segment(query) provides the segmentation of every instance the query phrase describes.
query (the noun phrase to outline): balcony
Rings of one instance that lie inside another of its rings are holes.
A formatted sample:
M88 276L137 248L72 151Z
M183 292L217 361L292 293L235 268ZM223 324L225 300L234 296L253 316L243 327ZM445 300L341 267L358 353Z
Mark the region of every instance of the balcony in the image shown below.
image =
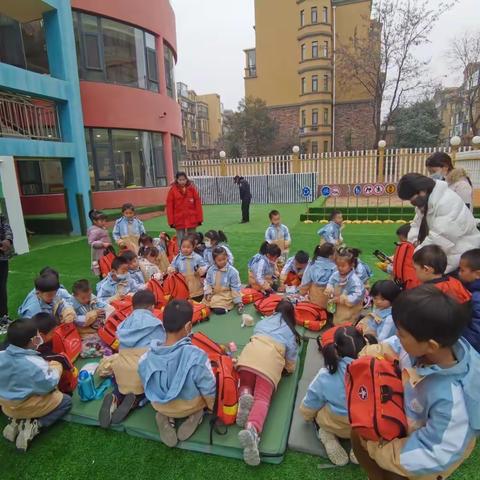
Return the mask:
M4 92L0 92L0 137L9 137L26 138L34 140L55 141L62 141L60 127L57 108L54 103L39 99L35 99L31 97Z
M245 69L245 78L254 78L258 75L257 74L256 66L251 66L246 68Z

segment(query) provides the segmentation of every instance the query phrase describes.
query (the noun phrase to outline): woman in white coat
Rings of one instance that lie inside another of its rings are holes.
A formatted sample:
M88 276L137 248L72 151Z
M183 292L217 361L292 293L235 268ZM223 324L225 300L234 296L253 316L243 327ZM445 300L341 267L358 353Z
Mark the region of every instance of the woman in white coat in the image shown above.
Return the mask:
M448 262L446 273L452 273L458 268L461 254L475 248L480 248L480 232L477 228L475 219L463 200L442 181L433 179L417 173L410 173L401 178L398 185L398 195L400 199L410 202L416 209L416 214L409 235L409 241L415 244L418 249L424 246L433 244L440 246L447 256Z

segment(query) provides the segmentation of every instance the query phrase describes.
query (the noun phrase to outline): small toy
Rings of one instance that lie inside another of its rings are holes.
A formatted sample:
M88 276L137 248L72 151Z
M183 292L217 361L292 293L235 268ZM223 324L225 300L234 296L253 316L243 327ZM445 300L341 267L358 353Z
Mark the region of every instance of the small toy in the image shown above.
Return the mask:
M253 317L251 315L247 314L243 314L242 317L242 322L241 326L242 328L246 327L250 327L254 326L255 322Z

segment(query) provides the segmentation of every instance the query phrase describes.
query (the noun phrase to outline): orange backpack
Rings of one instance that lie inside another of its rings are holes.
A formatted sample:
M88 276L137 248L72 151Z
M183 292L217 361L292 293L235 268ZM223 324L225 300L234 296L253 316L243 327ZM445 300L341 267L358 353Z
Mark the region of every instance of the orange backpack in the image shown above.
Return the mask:
M404 393L398 361L393 363L381 357L364 356L352 362L347 368L345 379L346 385L347 405L350 426L364 439L378 442L382 440L389 441L407 436L407 421L404 409Z
M256 301L254 305L257 311L262 315L268 316L273 315L278 305L283 298L279 295L275 294L271 294L270 296L264 297L257 301Z
M242 299L242 303L245 305L253 303L264 298L264 295L259 291L252 288L245 288L241 290Z
M73 363L82 351L82 341L79 333L76 327L73 323L65 323L56 327L53 332L52 343L52 351L56 354L63 354Z
M122 299L117 299L110 302L110 306L116 310L129 311L128 314L132 312L133 310L133 304L132 302L133 300L132 296L127 296Z
M166 305L167 301L164 288L162 283L158 280L151 278L147 283L146 288L154 293L155 299L155 304L157 308L161 308L162 306Z
M211 309L206 305L202 303L194 302L190 301L193 307L193 311L192 324L194 325L201 322L208 320L211 314ZM163 316L165 305L158 310L154 311L154 315L158 317L161 320L163 320Z
M407 290L418 287L421 284L417 277L413 261L413 257L415 250L415 246L409 242L400 242L397 246L394 256L393 263L393 272L392 272L395 282L400 285L403 289Z
M106 249L103 256L99 258L98 263L101 276L104 278L110 273L113 260L117 257L116 256L115 252L112 247L111 249Z
M300 302L295 307L295 318L297 325L302 326L307 329L313 331L320 331L325 325L327 321L327 314L326 310L322 308L315 304L308 302Z
M98 334L101 340L111 348L116 351L119 347L119 342L117 338L116 334L118 327L128 316L133 310L129 308L125 308L123 309L117 310L110 315L107 319L104 325L98 329Z
M166 251L168 259L171 262L179 252L179 249L177 241L177 237L175 234L171 239L167 238L166 239Z
M211 363L212 369L216 379L217 389L216 397L213 412L214 417L211 423L210 440L210 444L212 441L213 429L221 425L231 425L235 423L238 407L238 375L235 369L231 358L225 352L223 348L203 333L199 332L192 335L192 344L204 351L207 355Z
M163 282L163 289L165 297L167 302L173 299L179 300L182 299L188 300L190 296L188 285L183 275L179 273L174 273L167 275Z

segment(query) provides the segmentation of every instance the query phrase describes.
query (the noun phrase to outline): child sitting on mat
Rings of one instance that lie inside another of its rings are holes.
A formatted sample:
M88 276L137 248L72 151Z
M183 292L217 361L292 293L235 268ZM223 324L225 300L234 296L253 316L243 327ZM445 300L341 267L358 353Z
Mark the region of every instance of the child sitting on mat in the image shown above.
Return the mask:
M121 256L115 258L112 262L111 271L104 279L97 284L97 299L102 302L109 303L115 300L120 299L129 294L132 294L136 291L134 282L131 279L128 270L128 261Z
M214 263L208 270L205 280L204 293L205 291L205 303L210 306L213 312L220 315L225 314L236 306L238 313L242 314L244 309L241 292L241 283L239 273L229 262L228 253L224 247L215 247L212 252L212 256Z
M167 250L165 234L161 234L159 238L154 238L146 234L142 234L139 239L139 253L138 251L139 261L146 256L146 251L153 248L157 249L158 253L153 263L159 268L161 272L165 273L170 265L167 254Z
M331 243L324 243L315 248L314 255L303 276L301 285L299 290L301 295L308 295L309 301L324 309L327 307L328 298L325 294L325 289L331 276L337 269L335 262L335 246Z
M172 273L179 272L184 276L189 288L190 298L199 302L203 299L203 283L202 278L205 274L207 270L207 265L202 257L198 254L194 252L194 242L190 237L186 237L181 240L180 252L173 260L168 270L168 273Z
M122 217L116 220L112 233L113 238L122 250L130 250L136 253L138 252L139 239L141 235L145 233L145 228L142 221L135 216L135 207L130 203L125 203L122 207Z
M343 239L341 233L342 226L343 222L343 218L342 213L338 210L333 210L331 214L330 213L329 223L320 229L317 233L320 237L320 246L324 243L332 243L335 247L339 247L343 243Z
M281 223L281 219L279 211L273 210L269 213L269 217L271 224L267 229L265 233L265 241L271 244L276 245L280 248L281 252L281 261L283 267L288 257L289 250L291 242L291 236L289 230L287 226Z
M288 300L282 300L276 308L275 314L262 320L256 324L253 335L241 353L237 365L240 379L239 396L239 406L236 422L243 429L239 434L239 440L244 452L244 460L248 465L255 466L260 463L259 442L270 404L271 398L279 383L284 369L289 373L293 373L295 369L298 355L298 348L302 340L295 327L295 320L294 307Z
M139 360L153 341L163 344L166 337L165 330L159 319L152 314L155 303L155 298L152 292L148 290L143 290L134 294L132 299L133 311L119 326L117 332L117 337L119 341L119 353L107 358L106 362L110 365L115 385L113 393L105 395L99 414L99 423L102 428L107 428L112 424L117 424L122 422L130 412L144 403L145 397L143 386L140 378L137 372Z
M57 362L48 362L41 358L36 350L43 342L33 319L29 318L22 318L10 324L7 331L8 348L0 353L0 405L3 413L11 420L3 430L3 436L6 440L15 443L17 449L25 452L28 448L30 441L39 434L41 429L47 428L59 420L71 409L72 401L69 396L61 393L57 388L62 372L62 366Z
M317 436L325 448L328 458L333 464L341 466L346 465L349 461L349 457L337 438L350 439L351 429L348 416L345 383L345 374L348 366L368 343L377 343L374 337L364 337L354 326L339 327L334 334L334 342L324 346L322 352L325 362L325 367L321 369L310 384L300 407L300 411L306 421L314 421L318 429ZM350 454L351 463L357 463L352 450Z
M193 306L185 300L173 300L165 306L163 321L167 336L165 343L157 341L151 343L149 351L141 358L138 371L143 383L146 396L156 411L156 421L162 442L169 447L174 447L180 441L185 441L193 435L203 419L204 409L213 410L216 392L216 382L207 355L200 349L192 345L189 336L192 330ZM176 431L175 419L186 418Z
M213 230L209 230L204 237L205 248L203 253L203 257L208 266L214 265L214 260L212 254L213 250L217 247L223 247L227 253L229 265L234 265L234 258L232 253L230 249L227 244L228 240L224 232L220 230L218 231Z
M139 265L144 281L147 282L153 277L158 277L167 272L169 264L166 269L162 271L159 267L157 262L159 254L159 250L155 247L146 247L143 251L143 256L139 258Z
M358 249L340 248L336 254L335 261L337 269L332 275L328 282L325 293L335 304L336 308L333 319L334 325L341 325L345 323L356 321L358 314L362 311L365 294L365 287L355 272L358 260L357 255Z
M71 305L72 303L72 296L60 281L60 276L58 271L48 266L39 271L39 276L51 274L55 276L59 283L59 288L57 291L57 297L63 300L66 304Z
M128 271L130 278L133 283L135 291L145 288L145 283L143 274L139 265L139 259L137 254L132 251L127 250L120 255L127 260L128 264Z
M281 250L279 246L275 244L269 244L268 242L264 242L261 246L258 254L257 254L248 262L248 275L250 288L266 293L273 291L274 278L278 277L277 265L277 261L281 255Z
M309 255L305 251L299 250L295 256L288 259L280 274L280 285L278 291L282 292L286 290L286 286L292 286L296 287L300 286L305 271L308 265L309 259Z

